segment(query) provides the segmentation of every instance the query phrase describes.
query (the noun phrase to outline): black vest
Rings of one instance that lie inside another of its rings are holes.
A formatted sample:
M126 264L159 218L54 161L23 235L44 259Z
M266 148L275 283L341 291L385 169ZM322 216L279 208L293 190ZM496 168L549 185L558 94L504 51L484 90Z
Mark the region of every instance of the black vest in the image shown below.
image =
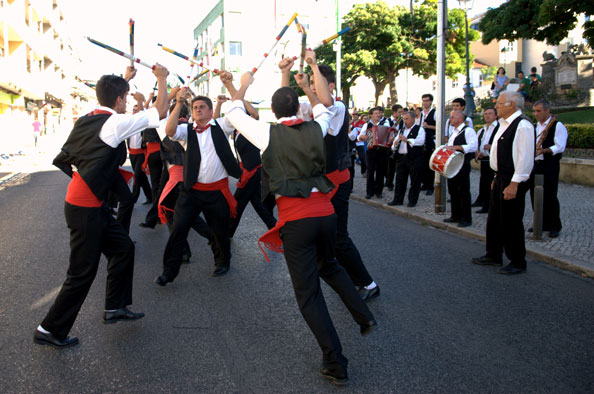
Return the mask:
M98 137L103 125L111 114L98 114L96 115L86 115L78 119L61 151L52 163L68 175L72 176L72 165L76 166L79 174L97 198L102 201L106 200L108 191L119 174L118 170L122 149L125 153L125 144L121 144L116 148L109 146Z
M545 139L542 144L542 149L549 148L555 145L554 141L557 123L557 120L551 119L551 123L550 128ZM554 154L543 154L544 161L560 161L562 157L562 153L552 155ZM539 137L537 137L537 143ZM536 124L535 127L536 129Z
M263 170L267 174L271 193L291 197L309 197L313 186L323 193L327 193L335 187L326 176L326 165L323 135L319 124L314 121L308 121L297 125L289 126L281 124L271 125L269 145L262 155Z
M436 109L432 108L425 118L425 116L423 112L421 112L422 119L421 123L421 127L423 122L427 122L428 125L432 126L436 126L435 114L435 110ZM425 128L425 145L434 146L434 144L433 140L435 137L435 129L427 130L429 129Z
M518 126L521 120L526 120L529 122L531 121L523 115L520 115L513 121L503 133L498 140L497 153L497 166L498 168L497 173L507 178L511 179L515 171L515 167L513 159L513 141L514 141Z
M453 142L452 145L466 145L467 143L465 136L465 130L470 127L469 126L465 126L462 130L456 137ZM473 159L475 155L474 152L470 152L472 153L466 153L464 154L464 158L465 162L469 162Z
M486 130L485 127L487 126L485 126L479 131L478 140L478 149L480 152L480 147ZM500 126L500 123L498 122L497 126L494 128L487 144L492 145L495 136ZM479 160L485 161L489 161L489 157L484 157Z
M348 134L350 122L350 117L345 105L345 117L341 128L336 136L334 136L327 134L324 139L326 158L326 173L330 173L336 170L340 170L341 171L348 168L352 165L350 157L350 150Z
M161 140L156 129L154 128L146 128L142 133L142 142L143 146L146 146L146 143L151 142L161 142Z
M235 148L237 153L244 168L249 171L261 164L260 150L242 135L236 131L235 134Z
M414 146L412 147L407 143L401 140L400 144L407 144L407 158L409 159L413 159L421 155L423 155L424 150L423 146ZM420 125L414 125L406 138L416 139L418 135L420 129ZM404 129L402 132L403 133Z
M172 165L182 165L183 167L184 161L183 163L184 150L180 143L176 141L171 140L169 137L165 137L161 142L161 147L160 151L162 160L166 161Z
M188 123L187 148L184 155L184 187L189 191L196 182L199 174L201 158L197 135L193 128L192 124ZM224 167L228 174L235 178L240 178L242 171L233 154L225 134L215 120L215 125L211 125L211 135L216 152Z

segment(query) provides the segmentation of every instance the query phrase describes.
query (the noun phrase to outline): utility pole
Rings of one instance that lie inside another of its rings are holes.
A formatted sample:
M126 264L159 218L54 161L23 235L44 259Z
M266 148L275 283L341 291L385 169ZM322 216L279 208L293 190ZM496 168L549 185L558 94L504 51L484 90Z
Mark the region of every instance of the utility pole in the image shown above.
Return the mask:
M447 0L438 0L437 45L437 81L438 85L436 103L437 101L436 114L436 145L439 146L445 144L445 131L444 127L445 123L445 40L447 33ZM445 213L446 209L446 179L437 172L435 172L435 200L434 205L436 213Z
M340 36L337 38L336 61L336 88L337 92L336 95L337 99L340 99L342 95L341 76L341 54L342 40ZM340 22L339 7L339 0L336 0L336 32L341 30ZM347 105L348 107L348 103L344 103Z

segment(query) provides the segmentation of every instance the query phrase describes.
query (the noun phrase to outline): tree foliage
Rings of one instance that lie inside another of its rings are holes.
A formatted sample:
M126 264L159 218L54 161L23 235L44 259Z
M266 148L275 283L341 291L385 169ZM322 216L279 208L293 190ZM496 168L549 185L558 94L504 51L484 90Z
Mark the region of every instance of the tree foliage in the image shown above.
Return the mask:
M544 41L552 45L558 44L567 36L569 32L577 26L579 14L594 15L594 2L583 0L515 0L504 3L499 7L488 11L480 22L479 29L483 33L482 41L485 45L495 39L499 40L504 39L513 41L520 38ZM594 21L590 20L584 23L584 32L583 37L591 43L594 43Z

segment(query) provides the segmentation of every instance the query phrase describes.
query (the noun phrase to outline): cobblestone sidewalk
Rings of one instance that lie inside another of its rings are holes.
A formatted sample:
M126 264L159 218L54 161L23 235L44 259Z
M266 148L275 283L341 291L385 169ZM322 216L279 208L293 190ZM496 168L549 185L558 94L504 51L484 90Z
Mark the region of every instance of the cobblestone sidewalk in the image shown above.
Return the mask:
M550 263L583 274L594 277L594 188L560 182L558 194L561 208L561 218L563 229L558 238L550 238L547 233L543 233L543 240L537 241L532 239L532 234L526 232L526 242L527 252L530 257ZM383 198L379 199L374 196L370 201L365 199L365 189L366 181L360 172L360 167L356 164L356 172L352 199L380 207L400 215L447 230L484 240L487 215L475 213L480 208L473 208L473 221L472 226L465 228L459 228L454 225L443 223L443 219L450 217L450 203L447 204L447 213L437 215L434 211L434 196L428 196L422 191L416 207L410 208L406 207L408 193L405 197L404 206L390 207L386 204L393 199L393 193L384 188ZM478 187L480 175L478 170L472 169L471 174L471 186L472 202L478 194ZM528 194L527 193L524 220L525 229L532 227L533 215Z

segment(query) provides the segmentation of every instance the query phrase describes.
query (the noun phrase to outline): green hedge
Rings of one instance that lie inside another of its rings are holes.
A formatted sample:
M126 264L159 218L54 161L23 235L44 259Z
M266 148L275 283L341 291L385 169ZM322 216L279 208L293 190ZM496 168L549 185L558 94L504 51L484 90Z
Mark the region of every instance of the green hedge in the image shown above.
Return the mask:
M594 149L594 124L565 124L568 131L568 135L567 148L582 149Z

